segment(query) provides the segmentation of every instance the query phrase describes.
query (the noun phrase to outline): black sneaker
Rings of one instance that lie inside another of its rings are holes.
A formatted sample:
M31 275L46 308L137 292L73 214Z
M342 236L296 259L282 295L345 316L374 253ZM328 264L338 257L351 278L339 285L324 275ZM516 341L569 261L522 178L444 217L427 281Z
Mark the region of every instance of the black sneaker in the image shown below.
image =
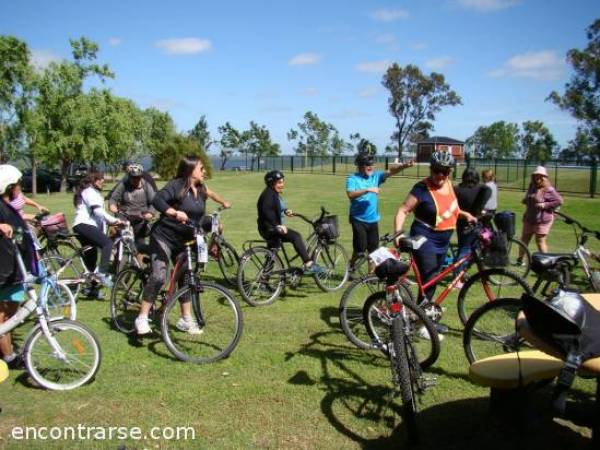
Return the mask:
M440 334L444 334L448 332L449 331L449 327L447 325L437 322L439 323L435 323L435 325L436 331Z

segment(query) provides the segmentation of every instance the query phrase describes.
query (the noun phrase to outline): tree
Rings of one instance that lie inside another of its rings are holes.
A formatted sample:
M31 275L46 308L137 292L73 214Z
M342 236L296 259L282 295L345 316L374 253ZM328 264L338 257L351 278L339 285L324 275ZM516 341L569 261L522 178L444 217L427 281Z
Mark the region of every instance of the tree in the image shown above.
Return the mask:
M593 153L592 149L590 148L589 135L581 129L578 129L574 138L568 142L568 147L559 152L559 158L565 160L576 160L578 163L589 158Z
M466 140L466 144L472 151L474 156L484 158L505 158L513 156L518 146L519 138L519 129L518 124L499 121L493 123L489 126L480 126L473 135Z
M176 134L171 136L169 140L164 145L160 154L161 157L154 159L154 168L162 178L169 179L173 178L176 174L178 165L182 157L188 155L193 155L199 157L204 164L206 176L210 178L212 174L212 166L209 159L197 140L180 134Z
M199 120L194 127L189 133L189 136L197 140L204 151L209 152L210 147L215 141L211 140L210 131L208 130L208 126L205 115L202 115Z
M402 67L395 63L387 69L381 84L391 93L388 101L389 111L396 121L396 131L392 137L398 144L398 155L401 159L403 149L408 139L416 134L421 134L433 128L432 123L435 119L435 115L445 106L453 106L462 104L462 100L447 84L443 75L433 72L428 76L424 75L417 66L409 65Z
M251 164L251 170L254 170L254 165L255 161L259 161L265 156L277 156L280 152L280 145L271 141L270 133L266 126L260 126L251 120L250 124L250 128L242 133L241 142L242 150L252 155Z
M565 91L562 96L554 90L547 99L553 102L562 109L567 111L580 122L578 133L585 134L593 155L600 156L600 19L596 19L594 23L587 28L588 44L584 50L572 49L567 52L567 60L572 66L575 72L565 87Z
M352 148L339 135L338 131L332 124L321 120L316 113L309 111L303 115L303 121L297 124L298 129L291 129L287 134L288 140L297 142L295 150L297 154L305 156L305 164L308 157L332 155L337 155Z
M221 171L225 169L226 162L233 155L236 150L243 151L243 137L241 133L228 122L217 128L221 136L219 141L221 149L219 155L221 159Z
M521 139L522 154L526 160L545 161L550 160L556 147L557 143L548 128L540 121L527 121L522 124L523 132Z
M26 43L12 36L0 36L0 163L4 163L10 158L15 157L17 152L22 145L24 129L23 116L31 105L30 94L33 88L33 79L34 73L30 63L30 52Z

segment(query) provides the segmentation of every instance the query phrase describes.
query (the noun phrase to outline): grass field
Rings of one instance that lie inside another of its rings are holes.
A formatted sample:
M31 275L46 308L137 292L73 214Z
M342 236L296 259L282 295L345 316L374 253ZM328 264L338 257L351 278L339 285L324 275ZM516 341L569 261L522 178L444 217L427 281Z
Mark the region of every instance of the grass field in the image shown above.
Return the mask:
M75 391L60 393L42 391L30 385L25 372L16 369L0 387L0 448L158 448L249 449L253 448L320 449L407 448L405 430L397 412L401 401L391 397L390 370L382 354L360 351L348 342L340 329L337 312L341 292L324 294L307 278L300 287L266 308L251 308L243 303L244 331L240 344L229 359L209 366L193 366L173 360L158 335L140 340L122 335L111 327L108 301L79 301L79 318L96 332L102 343L103 361L96 381ZM540 423L537 428L519 431L518 425L507 426L489 414L487 390L469 383L453 292L446 302L447 312L444 321L452 327L442 345L442 354L432 370L439 382L422 397L418 417L423 442L420 449L580 448L589 441L589 430L559 421ZM76 427L80 425L138 427L147 435L152 427L194 427L195 440L119 440L53 441L15 441L9 437L14 426ZM289 174L284 195L289 208L308 215L317 214L320 204L339 216L342 229L341 243L351 249L351 231L346 219L348 207L342 176ZM261 174L217 174L208 185L234 204L232 209L223 215L226 237L239 249L244 240L257 238L255 202L263 186ZM381 232L391 231L394 213L415 180L391 179L382 188L380 203L382 215ZM566 197L563 211L579 219L591 228L600 229L600 200ZM571 230L563 224L557 224L550 235L551 251L570 251L575 246ZM56 211L64 211L72 218L71 196L58 194L35 199ZM500 208L522 212L520 192L499 192ZM574 392L585 396L593 391L592 382L577 380ZM287 225L306 232L305 226L291 218ZM547 405L540 407L540 416L548 416ZM24 336L26 325L16 335Z

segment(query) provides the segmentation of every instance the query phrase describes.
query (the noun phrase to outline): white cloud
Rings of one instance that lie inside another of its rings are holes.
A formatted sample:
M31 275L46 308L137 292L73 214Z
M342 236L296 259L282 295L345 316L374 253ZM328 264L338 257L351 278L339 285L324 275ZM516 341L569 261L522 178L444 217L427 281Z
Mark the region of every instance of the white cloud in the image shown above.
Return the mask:
M391 64L391 61L387 60L380 61L376 61L366 62L360 63L355 66L356 70L360 72L373 73L384 73Z
M60 62L63 58L49 50L32 50L30 60L33 66L37 69L43 69L47 67L51 62Z
M363 118L371 115L363 111L350 109L344 109L344 110L331 114L327 117L334 119L350 119Z
M391 33L388 33L377 36L375 40L377 43L387 45L391 44L395 44L397 41L396 37Z
M377 95L379 91L379 89L375 87L371 87L369 88L362 89L358 94L360 98L369 98L373 97Z
M319 95L319 91L317 88L313 87L308 87L302 91L302 95L307 96L317 96Z
M156 47L162 49L164 53L177 55L182 54L195 54L208 51L212 48L212 44L211 40L190 37L186 38L175 38L160 40L155 43Z
M295 56L289 60L288 64L292 66L297 65L314 65L319 63L321 56L317 54L313 53L302 53Z
M495 77L512 77L529 78L539 80L555 80L562 76L565 70L565 61L554 51L546 50L537 52L529 52L513 56L501 68L491 71L489 75Z
M440 70L445 68L456 61L453 58L449 57L437 57L439 58L434 58L429 60L425 62L425 66L430 69L435 70Z
M110 46L118 46L122 43L122 39L118 37L113 37L109 38L108 42Z
M409 12L403 9L379 9L370 13L370 17L375 20L383 22L393 22L402 19L406 19L410 17Z
M509 8L515 6L521 2L521 0L458 0L458 4L465 9L474 10L480 12L490 12L497 11Z

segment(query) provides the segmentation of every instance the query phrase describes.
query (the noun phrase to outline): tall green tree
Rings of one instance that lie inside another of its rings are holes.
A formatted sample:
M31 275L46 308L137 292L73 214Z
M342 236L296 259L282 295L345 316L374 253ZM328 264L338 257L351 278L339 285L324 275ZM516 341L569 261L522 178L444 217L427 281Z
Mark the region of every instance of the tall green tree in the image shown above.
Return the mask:
M236 151L240 151L244 152L247 151L243 144L244 137L242 133L234 127L228 122L223 125L218 127L218 130L221 136L219 141L220 145L220 151L219 155L221 160L221 165L220 169L221 171L225 169L226 162L231 158Z
M466 144L473 152L475 157L488 158L505 158L514 156L519 144L519 126L515 123L510 123L503 121L497 121L488 126L480 126L473 135L466 140Z
M316 113L309 111L303 115L303 121L297 124L297 129L291 129L287 134L288 141L296 141L295 153L299 155L303 155L305 158L316 156L323 156L340 154L352 148L340 137L338 130L331 124L320 119Z
M521 136L521 142L522 154L527 160L546 161L552 158L554 150L556 149L557 143L550 131L541 121L527 121L522 124L523 132Z
M211 138L210 132L208 128L208 124L205 115L202 115L196 124L189 133L189 136L197 140L204 151L209 152L211 146L214 142Z
M209 179L212 175L212 165L206 153L201 147L198 141L188 135L176 134L171 136L169 140L162 145L161 157L154 160L154 168L163 179L172 179L176 174L178 165L182 157L188 155L193 155L199 157L204 165L206 175Z
M391 138L397 142L398 157L402 157L402 151L411 136L422 134L432 129L436 114L445 106L455 106L463 103L460 96L447 84L443 75L435 72L427 76L415 65L409 65L402 67L395 63L387 69L383 77L382 84L389 92L388 106L390 114L394 117L396 124L396 130Z
M269 130L264 125L260 126L256 122L252 121L250 123L250 128L242 133L241 142L243 151L252 155L251 162L251 170L254 170L254 163L261 160L264 156L275 156L280 154L280 146L272 141Z
M567 52L567 60L572 65L574 73L570 80L565 86L565 92L561 95L554 90L547 99L557 104L562 109L568 112L580 122L578 132L586 135L593 155L600 157L600 18L587 28L588 43L584 50L572 49Z

